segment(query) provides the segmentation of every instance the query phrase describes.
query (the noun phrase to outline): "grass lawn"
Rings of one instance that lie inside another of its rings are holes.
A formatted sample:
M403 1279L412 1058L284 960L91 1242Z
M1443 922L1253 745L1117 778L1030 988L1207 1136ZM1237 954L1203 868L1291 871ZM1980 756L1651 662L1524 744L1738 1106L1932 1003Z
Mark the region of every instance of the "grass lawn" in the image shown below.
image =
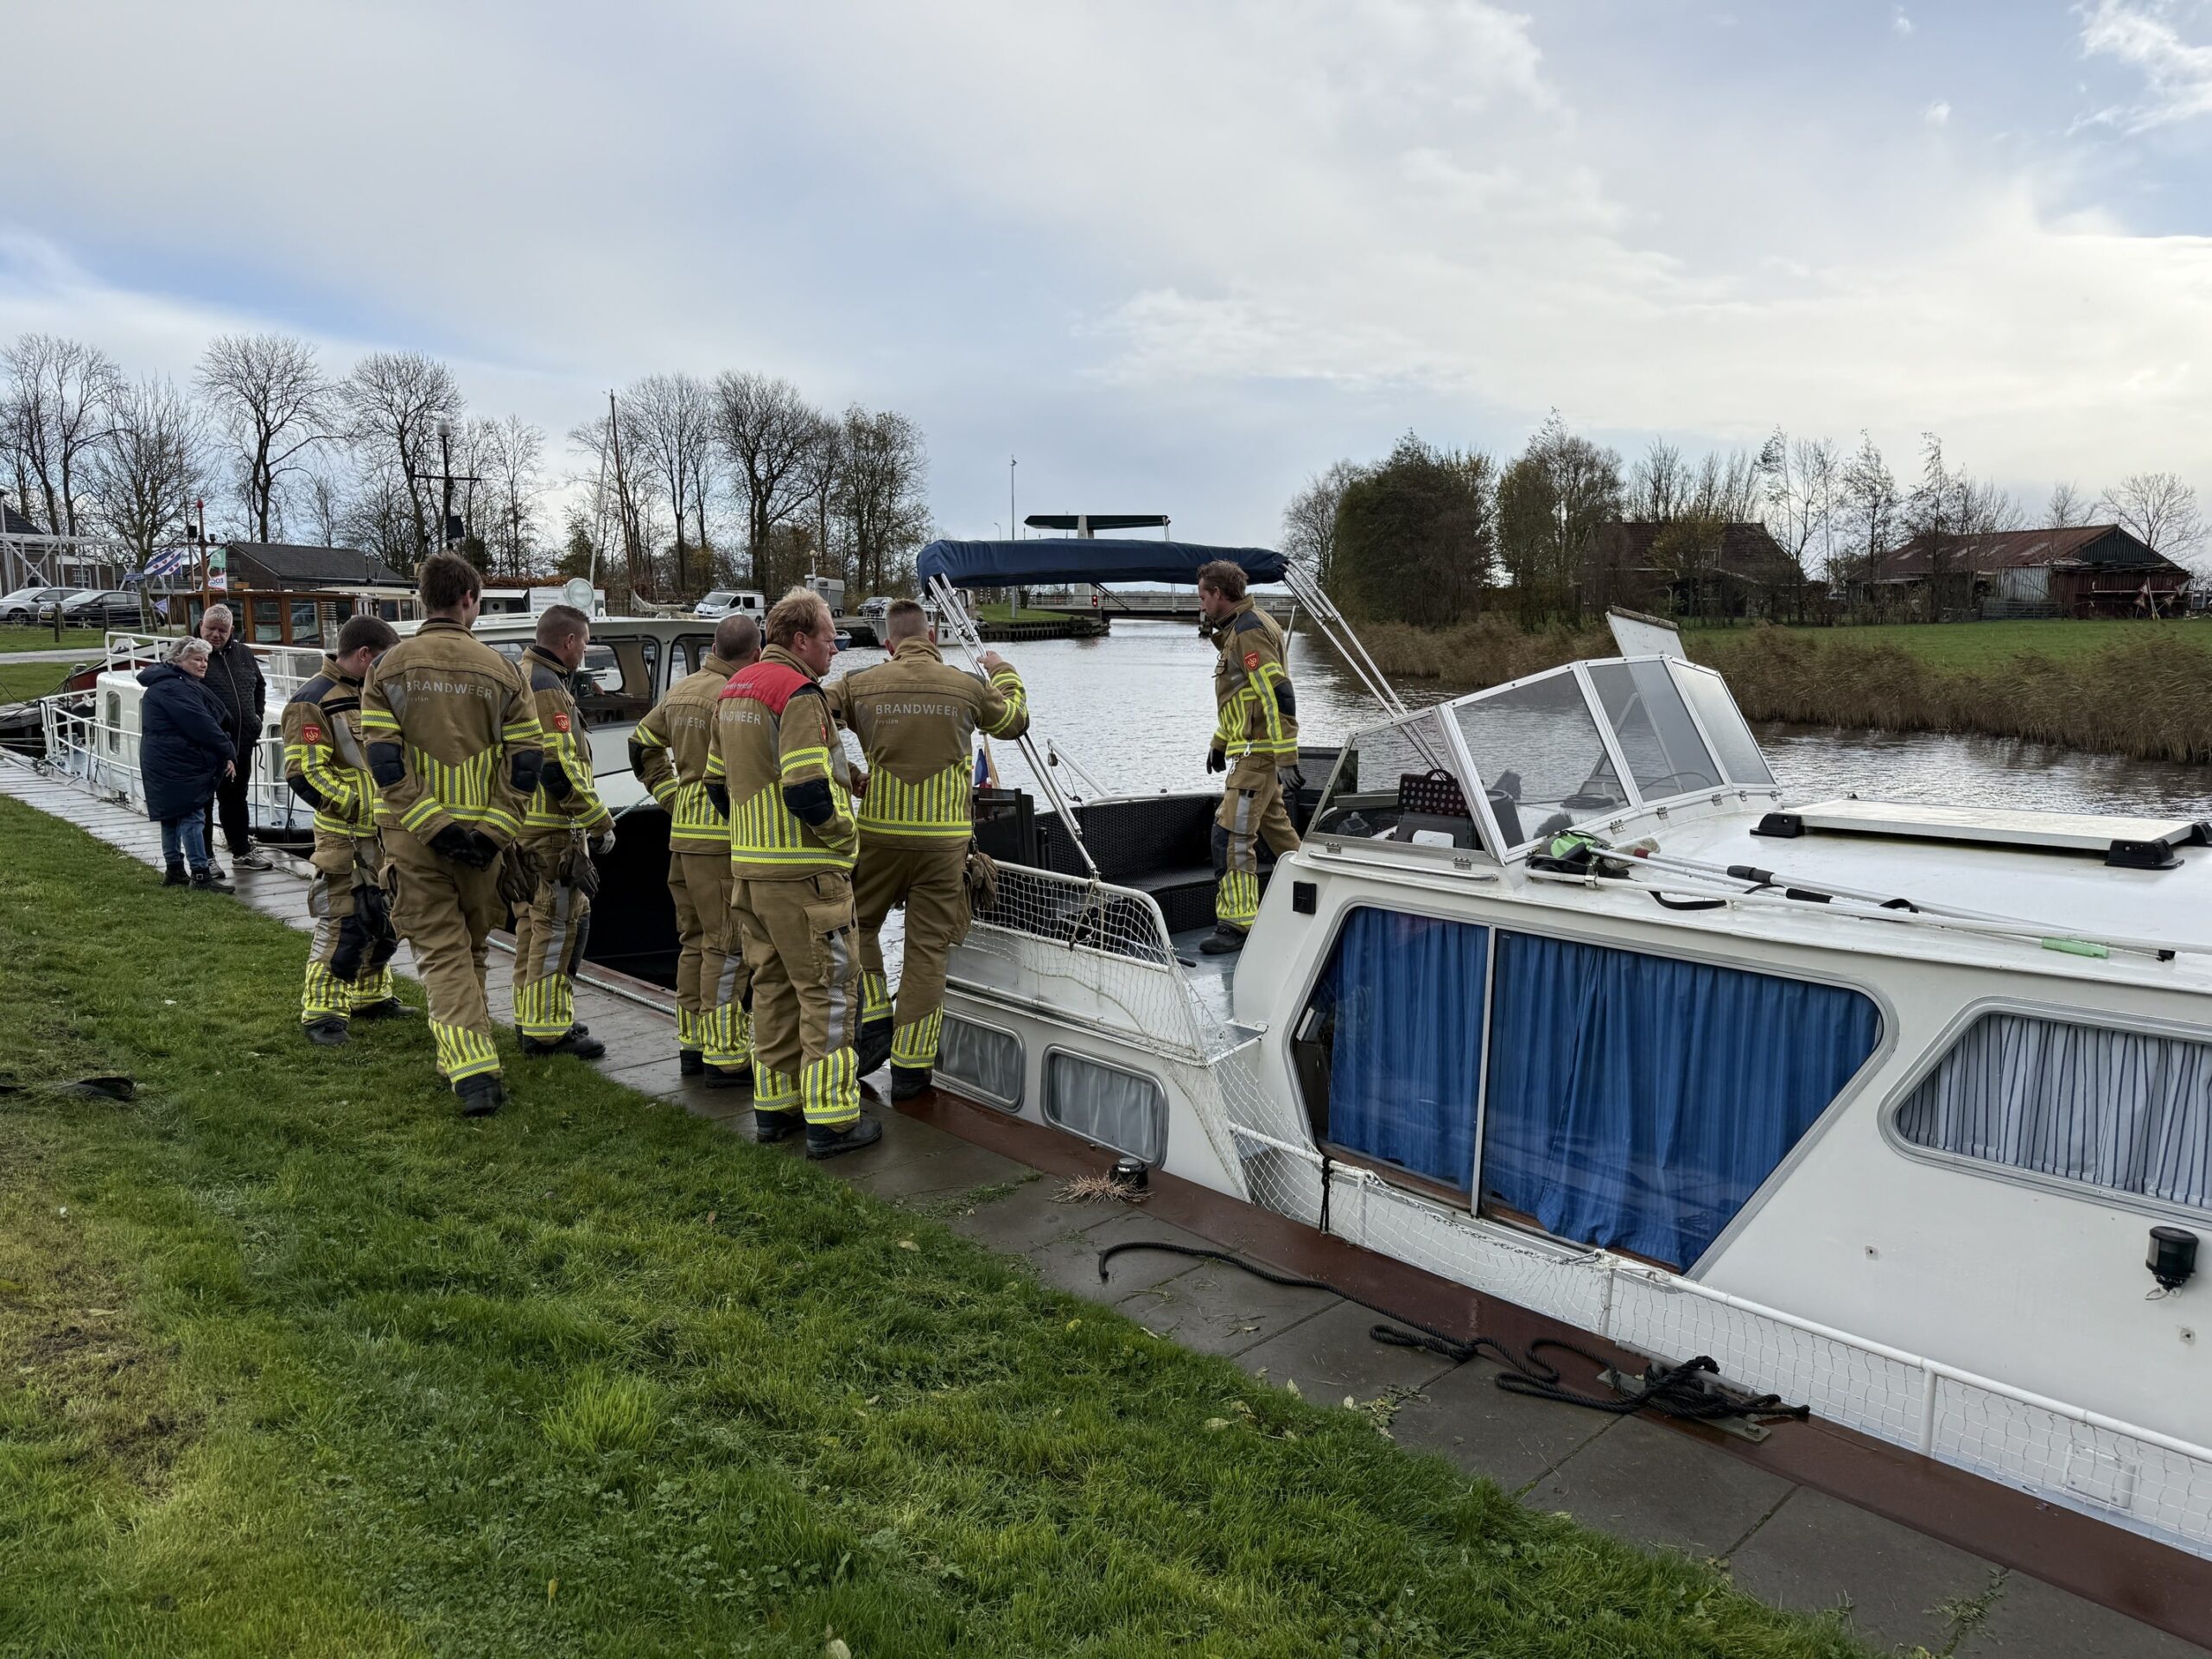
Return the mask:
M42 651L99 654L105 648L105 631L68 627L63 631L60 643L56 643L50 626L42 628L18 627L0 627L0 654ZM142 638L169 632L160 628L149 631L132 630Z
M926 1218L875 1202L784 1151L759 1148L563 1059L518 1072L512 1110L471 1123L429 1082L423 1027L370 1027L343 1052L305 1047L294 1024L303 937L231 902L158 889L155 874L60 823L0 798L0 1061L21 1084L124 1071L139 1085L130 1104L31 1088L0 1098L0 1651L29 1653L824 1655L833 1634L858 1659L933 1655L1838 1656L1859 1652L1833 1624L1768 1611L1701 1563L1652 1560L1395 1447L1359 1412L1320 1409L1055 1292Z
M2137 643L2155 635L2170 634L2212 653L2212 621L2163 621L2101 620L2024 620L1929 625L1894 624L1793 630L1836 645L1894 645L1946 670L1983 671L2004 667L2018 653L2032 652L2062 662L2094 656L2115 645ZM1688 626L1684 630L1697 655L1718 660L1722 653L1755 632L1751 627Z
M43 696L58 690L68 670L82 659L61 654L50 662L19 664L0 664L0 703Z

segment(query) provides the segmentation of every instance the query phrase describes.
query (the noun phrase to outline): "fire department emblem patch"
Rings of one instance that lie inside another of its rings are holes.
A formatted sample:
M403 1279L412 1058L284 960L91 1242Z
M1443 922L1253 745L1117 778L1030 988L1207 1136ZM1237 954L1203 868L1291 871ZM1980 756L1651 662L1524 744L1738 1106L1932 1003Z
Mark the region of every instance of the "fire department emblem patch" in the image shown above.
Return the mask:
M308 744L319 744L322 740L323 734L321 729L318 725L309 723L303 726L302 734L303 741Z
M1256 652L1247 652L1243 662L1247 671L1256 670L1261 661L1261 656Z
M556 713L553 717L553 724L557 731L567 734L570 729L570 718L566 713Z

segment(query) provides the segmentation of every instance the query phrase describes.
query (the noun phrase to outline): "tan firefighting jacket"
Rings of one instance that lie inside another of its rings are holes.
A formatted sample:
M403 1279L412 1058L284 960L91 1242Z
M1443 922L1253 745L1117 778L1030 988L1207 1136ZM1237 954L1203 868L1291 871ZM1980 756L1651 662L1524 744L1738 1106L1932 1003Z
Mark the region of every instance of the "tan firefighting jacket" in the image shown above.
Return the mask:
M295 792L313 809L315 830L332 836L359 839L374 835L377 790L368 766L361 729L361 683L345 675L334 658L325 655L319 674L303 684L284 708L281 724L286 779Z
M1216 632L1218 657L1215 677L1218 721L1212 746L1224 751L1231 763L1248 755L1268 756L1282 767L1296 764L1298 747L1294 694L1286 670L1283 635L1278 625L1247 596Z
M519 837L527 797L535 790L544 743L525 683L518 668L449 618L433 618L378 658L362 688L361 727L378 791L376 821L381 829L399 828L427 842L452 824L474 829L503 846Z
M593 837L612 827L613 818L596 791L591 749L580 710L570 690L568 672L559 662L534 644L524 651L522 667L528 678L535 715L543 736L545 759L537 785L526 803L523 836L531 841L565 836L575 828Z
M729 846L734 876L740 880L773 880L851 870L857 837L839 741L823 690L797 658L782 647L770 645L759 661L736 673L719 696L715 750L708 765L708 780L726 787L730 805Z
M711 654L698 671L679 681L638 724L629 740L629 760L639 780L671 816L670 847L672 853L726 852L729 845L728 817L715 807L706 789L709 765L715 751L718 700L735 668Z
M920 637L899 641L891 661L851 672L825 689L835 717L860 738L870 776L856 816L861 841L912 848L965 848L972 834L972 743L977 731L995 738L1017 739L1028 728L1027 693L1013 667L1001 663L987 681L945 664L937 646Z

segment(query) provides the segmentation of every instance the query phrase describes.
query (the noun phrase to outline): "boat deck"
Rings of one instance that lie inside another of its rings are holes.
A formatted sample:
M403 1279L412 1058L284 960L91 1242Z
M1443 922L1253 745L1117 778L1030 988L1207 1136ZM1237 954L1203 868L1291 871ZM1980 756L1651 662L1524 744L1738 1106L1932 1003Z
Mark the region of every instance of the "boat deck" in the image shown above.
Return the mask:
M1450 1328L1481 1328L1517 1345L1542 1331L1532 1315L1166 1176L1143 1208L1064 1202L1057 1178L1104 1171L1113 1154L938 1091L897 1111L877 1105L887 1134L879 1147L818 1166L882 1201L925 1209L982 1246L1025 1258L1045 1283L1118 1311L1160 1336L1300 1391L1316 1404L1376 1402L1402 1446L1437 1454L1537 1505L1645 1548L1715 1559L1745 1592L1776 1605L1813 1611L1848 1605L1848 1628L1863 1641L1943 1648L1952 1631L1939 1607L1997 1592L1990 1618L1955 1651L2016 1659L2184 1659L2212 1645L2212 1564L1819 1423L1783 1426L1762 1446L1645 1416L1616 1417L1502 1393L1488 1360L1463 1363L1369 1340L1376 1305ZM670 998L657 987L594 969L577 988L576 1012L609 1046L599 1070L645 1094L739 1129L750 1128L749 1097L741 1090L709 1091L678 1074ZM2 755L0 791L71 822L152 867L160 863L158 826ZM1217 1263L1144 1252L1121 1259L1101 1283L1097 1251L1131 1239L1225 1249L1338 1287L1332 1291L1281 1288ZM304 930L305 866L234 874L241 902ZM1199 927L1172 936L1194 988L1226 1014L1236 958L1198 955ZM495 950L488 976L495 1007L507 1000L512 958ZM1901 1511L1927 1520L1951 1542L1893 1519Z

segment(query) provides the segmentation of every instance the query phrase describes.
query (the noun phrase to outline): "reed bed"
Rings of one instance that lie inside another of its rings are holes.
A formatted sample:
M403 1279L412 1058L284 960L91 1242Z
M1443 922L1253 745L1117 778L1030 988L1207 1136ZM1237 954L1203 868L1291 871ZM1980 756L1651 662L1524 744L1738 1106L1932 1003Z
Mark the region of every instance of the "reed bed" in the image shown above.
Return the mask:
M1995 735L2155 760L2199 764L2212 760L2212 656L2196 639L2160 626L2092 654L2058 658L2030 649L1980 666L1942 665L1890 642L1855 642L1846 630L1824 633L1761 626L1689 638L1690 655L1722 671L1747 718L1836 726ZM1440 680L1472 689L1499 683L1577 658L1614 654L1611 634L1601 627L1525 632L1503 618L1484 617L1470 623L1434 630L1390 623L1361 630L1379 665L1394 677Z

